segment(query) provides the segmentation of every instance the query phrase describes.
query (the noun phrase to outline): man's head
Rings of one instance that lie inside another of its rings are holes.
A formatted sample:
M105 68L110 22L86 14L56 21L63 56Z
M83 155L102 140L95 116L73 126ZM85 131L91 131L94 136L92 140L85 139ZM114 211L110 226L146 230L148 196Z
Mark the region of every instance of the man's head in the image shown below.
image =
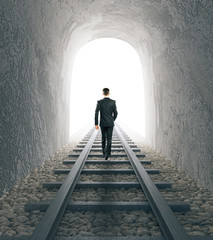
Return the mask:
M108 96L109 94L110 93L108 88L104 88L103 90L103 94L104 96Z

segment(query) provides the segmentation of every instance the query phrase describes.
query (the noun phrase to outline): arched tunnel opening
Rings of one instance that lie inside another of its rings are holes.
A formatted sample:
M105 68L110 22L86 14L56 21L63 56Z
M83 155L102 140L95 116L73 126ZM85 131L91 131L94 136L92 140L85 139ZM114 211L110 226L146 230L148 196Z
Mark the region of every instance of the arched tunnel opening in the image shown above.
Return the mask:
M70 75L71 83L70 118L70 129L71 139L73 134L85 127L89 128L94 125L94 110L98 100L103 98L102 90L106 85L111 91L110 97L116 100L119 111L119 117L117 120L120 124L124 123L138 133L141 137L145 137L145 122L144 99L143 79L141 63L138 54L131 45L121 40L112 38L101 38L88 43L80 49L75 59L73 67L68 74Z
M207 217L201 214L189 224L195 224L195 228L186 226L190 232L200 225L208 236L212 235L212 226L207 226L212 219L213 209L212 195L213 191L213 106L212 83L213 41L212 32L213 2L206 0L187 1L167 0L149 0L137 1L107 0L75 1L59 0L15 1L1 0L0 5L0 98L1 106L0 129L0 202L0 213L7 217L0 220L5 232L9 231L10 236L22 233L8 230L12 220L24 212L17 206L28 199L38 199L43 190L33 197L31 193L38 190L41 183L53 169L52 162L56 165L64 156L69 154L68 150L89 130L87 125L81 132L83 122L76 120L77 110L87 111L88 121L93 124L96 101L101 98L102 87L109 87L113 98L118 101L118 121L132 138L137 140L138 145L144 147L153 158L157 166L161 164L176 180L180 180L184 186L180 200L187 189L195 216L201 210L209 213ZM89 80L86 88L85 84L87 76L83 76L81 80L73 76L80 52L87 46L101 40L114 40L130 47L137 59L134 67L139 64L142 72L138 80L128 79L125 84L120 84L121 79L130 73L120 76L119 85L114 85L117 79L110 83L112 75L95 83ZM122 100L131 97L135 110L133 114L125 106L131 102ZM83 98L87 98L90 108L82 102L82 106L78 105ZM129 122L125 121L127 114L133 115ZM23 214L19 220L25 222L27 215ZM171 165L176 168L177 172L170 171ZM141 84L137 89L133 89L134 84ZM122 90L127 93L119 99ZM48 171L44 170L42 166L49 166ZM29 185L27 192L23 183ZM145 136L146 145L140 135ZM185 217L191 217L189 212ZM165 180L172 180L168 176ZM141 130L137 131L140 124ZM80 87L75 83L81 83Z

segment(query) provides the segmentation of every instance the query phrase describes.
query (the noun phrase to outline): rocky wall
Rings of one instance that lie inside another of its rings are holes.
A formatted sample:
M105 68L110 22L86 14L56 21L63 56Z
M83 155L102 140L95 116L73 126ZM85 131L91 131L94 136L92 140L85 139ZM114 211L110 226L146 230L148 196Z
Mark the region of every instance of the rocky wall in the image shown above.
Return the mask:
M212 34L213 2L206 0L187 1L171 0L113 0L99 1L37 0L31 1L1 0L0 51L1 55L0 64L1 73L0 86L1 112L0 125L0 152L1 156L0 169L0 194L10 189L13 184L25 176L69 140L69 95L71 79L67 73L71 67L76 54L81 47L91 40L103 37L112 37L121 39L131 44L139 53L144 73L144 81L146 112L146 133L147 142L213 192L212 146L213 140L212 135L213 125L212 116L213 108L212 86L213 39Z
M44 161L52 154L69 141L68 137L69 119L69 104L68 100L69 93L65 91L65 87L61 75L62 60L63 58L61 40L57 29L54 25L54 6L46 6L44 1L12 1L3 0L0 4L1 17L0 32L0 52L1 56L0 61L0 100L1 104L0 131L0 195L4 192L9 190L16 182L23 178L36 167Z

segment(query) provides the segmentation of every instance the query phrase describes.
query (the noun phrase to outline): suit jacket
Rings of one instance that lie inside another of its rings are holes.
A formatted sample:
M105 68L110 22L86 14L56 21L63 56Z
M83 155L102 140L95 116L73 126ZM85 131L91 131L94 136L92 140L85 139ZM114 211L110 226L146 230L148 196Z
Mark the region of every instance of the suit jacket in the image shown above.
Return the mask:
M116 102L113 100L107 97L101 100L97 101L97 104L95 112L95 125L98 125L98 115L100 110L100 126L103 127L109 127L114 126L114 122L117 117L118 113L117 112L116 106Z

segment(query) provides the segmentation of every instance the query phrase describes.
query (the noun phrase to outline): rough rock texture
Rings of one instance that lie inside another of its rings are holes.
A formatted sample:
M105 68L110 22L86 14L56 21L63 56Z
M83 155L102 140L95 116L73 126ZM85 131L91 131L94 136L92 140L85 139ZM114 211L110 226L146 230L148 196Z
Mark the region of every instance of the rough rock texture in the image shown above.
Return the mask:
M1 1L1 6L0 47L1 55L0 66L1 70L0 91L1 106L0 139L1 140L0 149L1 160L0 165L0 195L5 191L12 187L14 183L22 178L40 164L51 154L55 152L63 145L68 142L69 114L67 117L65 112L69 112L68 101L69 93L65 90L66 86L63 84L63 80L60 76L60 71L62 64L61 40L59 35L55 37L54 28L49 26L52 24L51 15L47 14L41 1Z
M144 81L146 112L146 124L147 142L179 166L183 168L194 178L213 191L212 137L213 123L212 115L213 109L212 84L213 40L212 36L213 8L213 1L203 0L182 1L176 0L117 0L95 1L41 0L31 1L1 0L0 7L1 14L0 37L0 72L1 76L0 85L1 110L0 129L0 153L2 158L0 168L0 195L46 159L61 146L68 142L69 106L70 79L67 73L71 67L75 56L80 47L91 40L103 37L112 37L121 39L131 44L139 53L144 72Z

